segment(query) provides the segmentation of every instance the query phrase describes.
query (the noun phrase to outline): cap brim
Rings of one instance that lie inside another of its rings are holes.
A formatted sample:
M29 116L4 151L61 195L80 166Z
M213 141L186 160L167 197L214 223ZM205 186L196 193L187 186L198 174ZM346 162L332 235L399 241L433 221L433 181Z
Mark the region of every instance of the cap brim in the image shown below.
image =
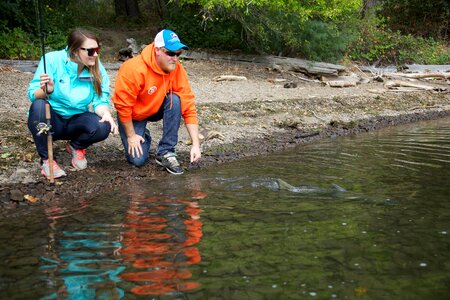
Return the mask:
M181 49L188 50L189 48L185 45L180 42L177 43L175 43L169 46L165 46L163 47L167 49L168 50L173 51L177 51Z

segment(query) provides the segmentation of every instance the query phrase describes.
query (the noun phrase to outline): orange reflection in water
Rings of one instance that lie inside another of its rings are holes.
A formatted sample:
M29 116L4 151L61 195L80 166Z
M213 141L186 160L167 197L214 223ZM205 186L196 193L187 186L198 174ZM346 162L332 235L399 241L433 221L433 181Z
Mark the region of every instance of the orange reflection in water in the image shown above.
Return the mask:
M197 198L197 193L193 196L194 200L174 199L162 199L157 197L141 198L135 196L131 203L124 222L124 227L128 230L122 233L122 248L118 251L125 261L132 262L133 271L122 273L121 280L133 282L137 285L131 289L132 293L139 295L159 295L176 292L187 291L200 287L200 283L188 281L193 276L188 267L201 261L201 255L195 246L202 238L202 224L199 220L201 211L196 200L203 198L207 195L202 194Z

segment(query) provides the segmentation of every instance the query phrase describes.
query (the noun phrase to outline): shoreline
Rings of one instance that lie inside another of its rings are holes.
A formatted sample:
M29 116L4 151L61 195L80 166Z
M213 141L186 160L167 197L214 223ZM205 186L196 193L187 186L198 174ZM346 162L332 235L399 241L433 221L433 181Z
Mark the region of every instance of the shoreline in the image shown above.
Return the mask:
M326 139L372 131L387 127L450 116L450 93L415 92L411 93L373 93L374 89L382 90L382 83L372 83L351 88L335 89L312 83L300 83L298 88L284 88L273 83L272 78L282 78L295 81L295 74L281 73L250 65L226 63L188 61L184 63L196 96L200 125L200 132L203 136L201 162L191 166L188 161L189 153L188 135L182 124L177 151L180 162L186 170L186 175L190 172L201 172L202 168L218 167L222 164L241 159L277 152ZM27 213L29 207L40 206L48 207L94 197L107 190L117 188L132 181L149 179L162 176L172 176L154 163L154 149L162 129L159 123L149 125L153 140L149 163L140 168L133 167L126 162L119 136L112 136L88 149L87 157L89 164L87 169L79 172L71 169L69 156L64 149L65 141L56 141L54 145L55 158L68 174L66 178L57 181L53 187L39 172L39 160L26 124L26 114L29 104L26 94L26 87L33 74L14 71L0 72L0 109L2 120L0 130L0 165L2 172L0 179L0 206L2 212L9 215ZM244 75L248 80L241 82L216 82L211 79L222 74ZM108 71L114 86L115 71Z

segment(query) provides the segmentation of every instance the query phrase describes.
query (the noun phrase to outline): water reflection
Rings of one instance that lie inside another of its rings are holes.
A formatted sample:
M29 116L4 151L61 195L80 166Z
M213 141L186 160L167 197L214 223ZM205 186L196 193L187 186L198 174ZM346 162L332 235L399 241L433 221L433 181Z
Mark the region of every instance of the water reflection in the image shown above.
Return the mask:
M49 222L45 255L41 255L41 270L48 289L53 291L40 299L121 299L128 293L139 295L160 295L181 293L201 287L199 283L191 279L192 275L190 266L201 262L201 256L197 246L202 237L202 223L200 219L201 208L198 201L207 196L201 192L198 181L193 177L186 182L182 182L184 188L172 187L176 193L159 194L142 192L127 194L117 208L127 211L114 213L114 207L118 203L110 202L111 207L105 209L105 205L91 206L81 200L78 208L72 209L54 207L46 211ZM96 223L96 219L116 221L112 223Z
M0 223L0 260L5 266L0 267L0 299L119 299L323 299L447 299L450 292L450 246L449 233L450 119L437 122L407 126L303 146L291 151L236 162L175 177L155 178L137 178L133 184L88 201L80 201L77 207L62 207L30 214L20 219L10 217ZM280 189L274 184L277 177L296 187L304 185L327 189L334 183L346 188L346 193L301 193Z
M68 218L74 219L79 217L79 213L88 207L87 202L81 201L78 209L70 210L59 207L54 207L46 210L49 221L48 236L48 242L45 255L41 256L42 263L40 268L49 289L56 291L40 299L121 299L124 295L124 291L116 285L122 280L118 276L125 268L121 263L119 258L114 253L122 246L117 237L117 232L119 227L115 224L87 224L77 229L67 230L60 230L65 227Z
M200 283L188 280L193 276L188 267L201 261L200 253L195 245L199 242L202 236L202 224L199 219L201 210L197 201L189 199L169 199L157 196L148 197L138 194L134 194L131 199L129 208L125 216L124 227L126 231L122 232L122 241L123 247L117 251L124 260L133 265L120 275L123 280L132 282L136 285L131 289L132 293L139 295L156 295L191 290L199 287Z

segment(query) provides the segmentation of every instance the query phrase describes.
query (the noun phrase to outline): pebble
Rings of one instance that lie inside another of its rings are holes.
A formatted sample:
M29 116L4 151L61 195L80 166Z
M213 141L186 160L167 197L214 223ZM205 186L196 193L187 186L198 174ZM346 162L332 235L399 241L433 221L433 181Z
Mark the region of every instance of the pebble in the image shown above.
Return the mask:
M23 199L24 194L19 190L17 189L15 189L10 191L10 199L14 201L22 201Z

